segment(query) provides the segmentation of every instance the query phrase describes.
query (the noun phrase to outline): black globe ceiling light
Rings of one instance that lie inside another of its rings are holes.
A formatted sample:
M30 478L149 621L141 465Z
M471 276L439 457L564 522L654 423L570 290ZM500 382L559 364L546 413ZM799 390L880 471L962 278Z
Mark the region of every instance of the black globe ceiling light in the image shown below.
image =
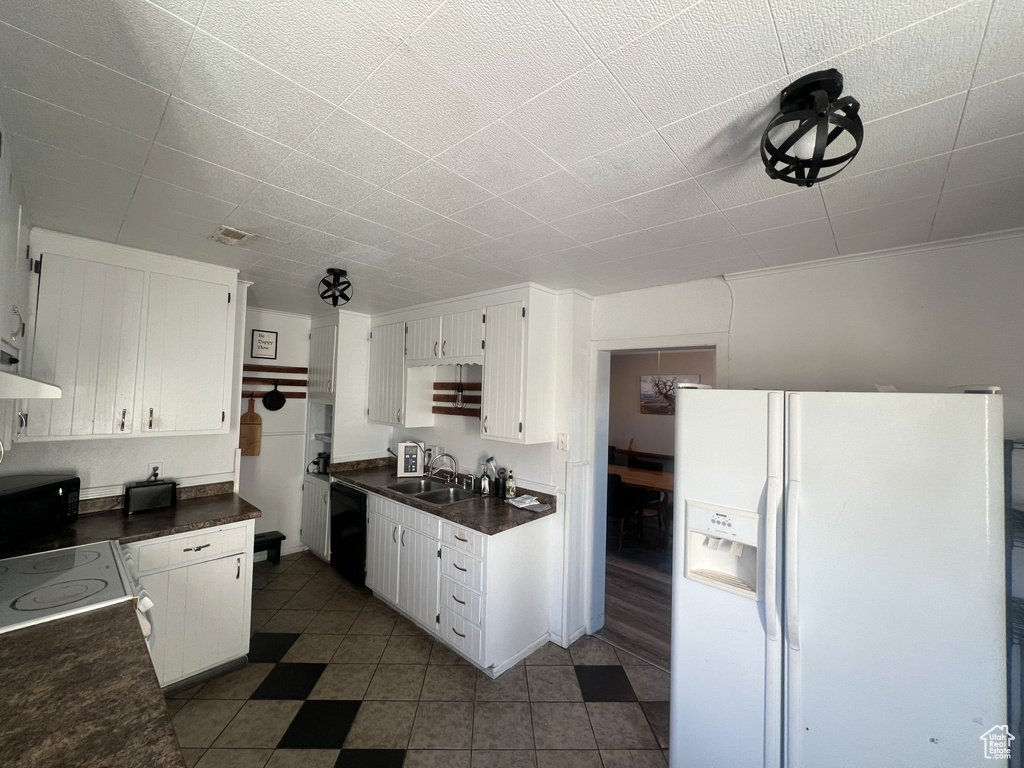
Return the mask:
M347 271L339 268L328 268L326 276L319 282L319 296L325 302L330 304L334 307L348 303L352 296L352 283L347 278Z
M859 115L860 103L851 96L840 97L843 87L843 77L837 69L829 69L801 77L782 90L780 96L780 110L770 121L761 138L761 158L770 177L801 186L809 187L834 176L844 169L860 150L863 139L863 125Z

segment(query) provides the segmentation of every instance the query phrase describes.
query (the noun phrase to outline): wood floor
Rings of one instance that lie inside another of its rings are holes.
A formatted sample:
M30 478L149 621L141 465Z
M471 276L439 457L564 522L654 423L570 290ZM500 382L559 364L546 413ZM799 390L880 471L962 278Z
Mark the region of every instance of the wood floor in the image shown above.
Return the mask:
M671 574L610 550L606 560L606 585L605 626L598 632L597 636L667 671L670 663L671 599Z

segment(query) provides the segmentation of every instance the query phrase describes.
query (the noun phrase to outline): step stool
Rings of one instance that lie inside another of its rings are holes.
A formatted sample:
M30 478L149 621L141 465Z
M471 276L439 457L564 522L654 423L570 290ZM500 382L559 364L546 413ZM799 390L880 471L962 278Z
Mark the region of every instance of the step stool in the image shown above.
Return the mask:
M279 565L281 554L281 542L286 539L286 536L278 531L270 531L254 535L254 552L268 551L267 559L273 565Z

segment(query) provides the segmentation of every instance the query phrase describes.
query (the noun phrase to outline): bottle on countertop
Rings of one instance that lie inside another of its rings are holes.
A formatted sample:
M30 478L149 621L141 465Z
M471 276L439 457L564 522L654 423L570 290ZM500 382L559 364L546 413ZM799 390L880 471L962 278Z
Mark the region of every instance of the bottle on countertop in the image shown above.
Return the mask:
M506 470L502 467L499 471L499 475L496 484L495 495L499 498L504 499L506 496Z
M486 465L482 465L482 469L479 478L479 491L481 495L486 496L490 494L490 481Z
M517 484L514 478L511 470L509 470L506 482L506 498L515 498L517 495Z

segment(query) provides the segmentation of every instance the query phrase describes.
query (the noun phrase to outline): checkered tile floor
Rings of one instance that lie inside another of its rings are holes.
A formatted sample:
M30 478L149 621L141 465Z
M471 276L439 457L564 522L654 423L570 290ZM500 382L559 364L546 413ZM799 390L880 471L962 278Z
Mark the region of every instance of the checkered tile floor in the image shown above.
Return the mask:
M355 588L315 557L304 553L283 558L278 567L261 562L255 567L251 650L247 667L181 692L166 701L188 766L199 768L399 768L623 768L667 765L669 675L595 638L583 637L567 650L550 643L493 681L365 591Z

